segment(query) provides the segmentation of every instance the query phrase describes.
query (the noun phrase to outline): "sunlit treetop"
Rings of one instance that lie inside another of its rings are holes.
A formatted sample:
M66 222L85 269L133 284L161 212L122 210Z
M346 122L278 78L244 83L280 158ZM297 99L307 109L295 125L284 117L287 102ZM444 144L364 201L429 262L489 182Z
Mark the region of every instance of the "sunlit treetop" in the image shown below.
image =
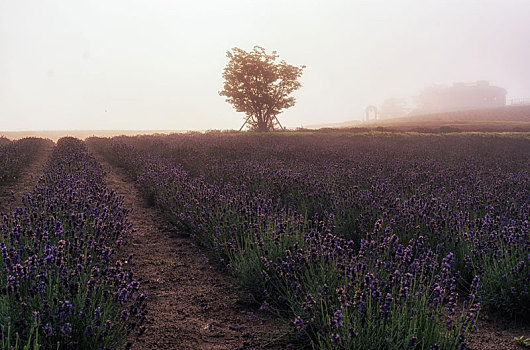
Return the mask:
M223 72L224 88L219 94L226 97L226 101L233 105L236 111L246 113L245 122L241 129L247 124L251 130L260 131L269 131L282 127L276 116L284 110L293 106L296 100L290 94L302 86L298 80L306 66L299 67L288 64L284 60L277 62L279 56L275 50L270 54L266 53L264 48L255 45L253 50L248 52L238 48L234 48L226 53L229 61Z

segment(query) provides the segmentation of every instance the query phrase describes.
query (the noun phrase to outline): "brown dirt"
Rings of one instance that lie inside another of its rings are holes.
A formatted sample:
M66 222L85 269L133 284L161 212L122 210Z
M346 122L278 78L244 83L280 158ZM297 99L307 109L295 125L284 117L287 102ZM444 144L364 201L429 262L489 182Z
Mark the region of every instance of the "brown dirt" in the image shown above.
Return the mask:
M530 325L524 325L505 318L500 315L493 315L485 319L479 319L477 326L479 331L471 336L470 345L471 349L476 350L523 350L524 348L513 339L520 336L530 337Z
M100 157L97 157L107 174L107 185L124 197L125 207L130 210L129 217L136 231L129 249L134 255L135 273L140 281L142 291L148 294L148 329L145 335L134 343L133 349L237 349L246 344L260 344L265 348L280 348L273 339L279 339L287 332L288 328L271 315L242 301L244 297L242 293L236 289L234 281L230 276L211 265L204 254L194 243L190 237L169 227L167 222L157 210L149 205L138 192L132 180L122 169L114 167Z
M32 191L42 173L43 173L45 167L48 159L54 149L54 145L50 142L45 144L42 148L39 149L33 160L31 160L27 166L23 168L17 179L9 183L4 186L0 187L0 212L9 212L15 208L21 206L22 202L22 196Z

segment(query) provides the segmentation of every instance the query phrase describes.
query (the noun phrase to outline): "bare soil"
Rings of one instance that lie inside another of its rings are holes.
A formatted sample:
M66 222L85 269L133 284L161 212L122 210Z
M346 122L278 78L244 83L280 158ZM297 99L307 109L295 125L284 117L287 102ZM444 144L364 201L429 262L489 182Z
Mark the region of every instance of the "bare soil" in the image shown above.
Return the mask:
M477 325L478 329L477 333L473 334L470 341L470 347L474 350L522 350L525 348L513 339L520 336L530 337L530 325L525 325L503 317L500 315L492 315L485 319L480 318Z
M54 146L51 142L45 144L34 156L34 157L25 168L23 168L18 177L11 182L5 185L0 187L0 212L7 213L22 205L22 197L32 191L41 175L54 148Z
M245 302L245 296L237 289L234 281L229 275L210 264L206 256L189 236L169 226L159 211L148 204L135 187L134 182L125 171L106 162L102 157L97 157L107 174L107 185L124 197L124 205L130 211L129 218L136 232L132 241L128 248L133 255L134 271L140 282L142 291L148 294L148 327L145 335L134 342L133 349L222 349L281 348L276 340L286 334L288 327L270 314Z

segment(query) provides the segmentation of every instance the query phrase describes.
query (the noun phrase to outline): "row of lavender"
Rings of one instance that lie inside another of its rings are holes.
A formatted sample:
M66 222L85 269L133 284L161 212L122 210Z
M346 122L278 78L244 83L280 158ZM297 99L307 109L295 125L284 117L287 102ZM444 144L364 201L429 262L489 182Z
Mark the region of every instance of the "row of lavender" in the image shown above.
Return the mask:
M460 137L371 135L348 137L343 135L287 137L283 135L252 138L229 135L180 135L167 137L119 138L112 140L90 140L109 158L136 174L140 186L167 214L169 219L187 229L223 260L244 286L269 303L290 313L297 330L310 336L314 348L334 348L338 346L378 348L463 348L477 316L479 274L482 278L480 293L488 306L521 315L528 314L529 243L528 228L528 139L473 136Z
M0 323L2 330L0 349L79 349L114 348L122 345L130 332L142 331L145 318L145 295L138 292L139 286L131 272L129 259L119 257L118 249L127 242L132 230L122 206L122 199L106 188L101 167L89 153L82 141L70 137L59 140L45 172L32 192L23 197L23 205L10 214L4 214L0 223L1 249L0 272Z
M27 165L33 158L40 148L44 147L46 143L51 143L51 141L38 138L26 138L15 141L11 141L4 138L0 138L0 186L11 181L16 177L23 167Z
M530 279L528 215L530 207L530 142L527 137L504 137L492 135L461 135L445 136L368 134L364 135L330 134L286 135L269 136L259 135L246 136L201 134L160 137L121 138L120 142L134 146L138 150L158 155L184 167L191 175L201 176L209 183L228 183L251 193L278 200L284 208L290 208L309 217L315 214L333 213L334 233L359 245L360 239L380 220L404 241L416 234L426 237L428 246L445 254L454 253L459 288L467 290L476 274L482 275L481 295L488 307L516 317L528 318L530 307L529 283Z

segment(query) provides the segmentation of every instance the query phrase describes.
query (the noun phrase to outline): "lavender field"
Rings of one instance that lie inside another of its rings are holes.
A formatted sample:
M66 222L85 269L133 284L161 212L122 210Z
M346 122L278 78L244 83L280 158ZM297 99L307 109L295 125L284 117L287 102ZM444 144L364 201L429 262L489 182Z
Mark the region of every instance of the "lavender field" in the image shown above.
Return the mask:
M32 191L24 195L21 206L10 213L4 213L0 221L0 303L1 349L77 349L120 348L124 345L128 334L143 332L143 324L146 296L138 292L139 286L128 266L128 259L119 255L120 247L127 242L132 231L119 197L105 186L101 167L88 152L83 142L72 138L62 138L58 143L43 174ZM37 147L38 142L45 143L43 139L22 142L23 147Z
M530 0L394 1L340 0L317 1L247 0L159 1L0 1L0 350L530 350Z
M32 159L35 155L35 152L46 143L51 143L51 141L38 138L34 138L30 137L21 139L16 141L12 141L2 137L0 137L0 186L1 186L14 181L21 171Z
M243 135L211 133L161 136L94 138L87 141L91 147L134 177L141 192L161 210L172 224L188 233L236 278L241 288L251 293L262 308L271 309L288 319L292 327L291 343L295 348L336 349L340 348L361 349L465 349L480 314L501 314L519 322L529 322L530 238L528 228L529 198L530 140L524 135L463 134L447 135L366 133Z
M248 332L244 334L245 324L218 326L243 335L240 349L279 348L306 349L485 349L475 339L481 336L480 319L490 319L527 326L529 322L530 240L528 221L530 202L530 139L524 134L318 133L232 134L216 133L79 139L60 138L31 191L23 194L21 206L3 214L0 223L0 349L73 349L162 348L148 345L140 339L159 336L147 313L160 296L144 270L135 268L133 257L150 239L133 241L134 228L123 198L107 183L109 166L116 166L131 180L149 205L154 206L169 226L193 239L205 254L202 259L213 263L212 274L236 281L238 289L249 296L255 309L275 316L277 324L289 324L282 337L262 345ZM23 139L0 144L0 174L13 183L30 163L33 155L50 142L42 139ZM147 249L148 258L140 256L158 279L168 257ZM181 277L163 281L165 288L177 290L200 284L201 280L186 284ZM223 316L204 301L199 312ZM177 299L172 302L192 309L193 300ZM178 319L181 311L164 308L170 319ZM155 294L147 295L142 288L144 282ZM163 325L179 333L176 323ZM183 264L185 270L206 268ZM487 348L504 348L495 343Z

